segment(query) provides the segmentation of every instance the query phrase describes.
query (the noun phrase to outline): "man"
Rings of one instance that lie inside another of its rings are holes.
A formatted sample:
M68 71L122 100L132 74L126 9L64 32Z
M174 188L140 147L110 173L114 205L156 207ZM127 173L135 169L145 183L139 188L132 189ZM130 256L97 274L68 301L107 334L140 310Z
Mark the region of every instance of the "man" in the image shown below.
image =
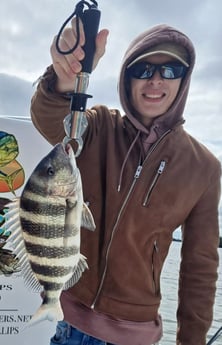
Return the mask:
M96 224L96 232L82 230L81 251L87 258L89 267L77 284L63 293L61 298L65 321L59 322L56 335L51 339L51 344L81 344L87 340L87 344L148 345L158 342L162 333L161 319L158 313L161 298L160 285L160 273L172 239L172 233L178 226L182 226L183 242L179 284L177 345L205 345L207 332L211 324L217 275L218 257L217 251L219 235L218 226L218 206L220 191L220 163L209 151L186 132L183 127L183 114L195 58L193 45L187 36L175 29L166 25L158 25L137 37L130 45L124 57L119 80L120 100L126 115L121 116L118 110L111 110L104 106L97 106L86 112L88 127L83 137L84 146L77 161L82 177L84 198L91 210ZM57 53L54 41L51 48L53 63L42 78L32 101L32 121L52 145L64 139L63 119L69 111L69 99L66 92L72 90L77 73L81 71L81 61L83 57L84 32L81 28L80 44L72 55L64 56ZM97 35L94 67L105 50L107 31L103 30ZM60 42L62 48L70 47L76 37L73 27L66 30Z

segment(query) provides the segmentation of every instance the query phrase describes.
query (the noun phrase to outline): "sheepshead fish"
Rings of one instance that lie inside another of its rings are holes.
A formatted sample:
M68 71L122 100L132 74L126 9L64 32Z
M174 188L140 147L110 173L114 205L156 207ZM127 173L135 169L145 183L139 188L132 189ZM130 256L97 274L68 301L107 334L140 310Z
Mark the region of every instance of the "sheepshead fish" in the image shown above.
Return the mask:
M21 196L8 205L9 209L5 226L11 233L8 240L12 245L19 260L26 285L34 291L42 291L43 299L42 304L32 318L29 325L45 320L56 321L63 319L63 313L59 299L62 291L77 283L87 266L86 258L80 254L80 227L83 226L90 230L95 230L95 225L91 212L83 201L81 178L71 146L60 143L56 145L46 157L42 159L32 173L25 186Z

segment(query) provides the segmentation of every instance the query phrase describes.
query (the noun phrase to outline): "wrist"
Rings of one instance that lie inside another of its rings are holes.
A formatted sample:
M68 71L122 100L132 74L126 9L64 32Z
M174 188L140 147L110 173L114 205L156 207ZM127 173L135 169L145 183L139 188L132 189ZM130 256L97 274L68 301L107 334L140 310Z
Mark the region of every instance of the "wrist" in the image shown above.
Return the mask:
M73 87L75 86L71 86L70 87L71 83L65 87L60 89L59 90L57 86L58 82L58 77L53 67L53 65L49 65L51 66L48 66L43 76L38 79L38 82L41 83L42 87L45 90L43 91L49 94L49 95L53 95L53 97L61 97L70 100L71 96L71 95L73 92Z
M55 91L58 93L66 93L73 92L74 87L75 83L75 79L71 81L67 82L61 81L58 77L55 83Z

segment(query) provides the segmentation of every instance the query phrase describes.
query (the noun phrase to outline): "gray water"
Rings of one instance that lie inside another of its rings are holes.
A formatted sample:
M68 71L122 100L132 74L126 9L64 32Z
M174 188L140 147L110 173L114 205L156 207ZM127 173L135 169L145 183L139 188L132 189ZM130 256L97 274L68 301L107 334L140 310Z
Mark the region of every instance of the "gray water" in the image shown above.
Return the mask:
M181 242L173 242L170 249L162 274L161 283L162 301L160 309L163 321L163 331L164 333L160 345L171 345L175 344L176 334L176 315L177 303L178 281L178 277L180 257ZM222 325L222 248L218 249L220 258L220 263L218 272L219 274L219 278L217 283L217 287L216 298L214 308L214 319L211 327L208 333L207 341L211 338ZM212 344L215 345L222 345L222 335Z

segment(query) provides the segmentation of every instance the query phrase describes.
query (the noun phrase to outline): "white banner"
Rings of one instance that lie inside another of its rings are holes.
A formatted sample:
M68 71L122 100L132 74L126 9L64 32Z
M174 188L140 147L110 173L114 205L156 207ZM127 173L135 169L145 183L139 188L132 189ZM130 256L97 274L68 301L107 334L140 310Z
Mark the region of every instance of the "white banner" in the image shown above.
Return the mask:
M37 294L29 291L25 285L19 269L18 263L12 252L3 248L6 240L9 235L4 227L4 216L7 210L5 206L7 202L20 194L28 177L39 162L52 148L43 138L34 127L32 123L29 119L22 119L0 117L0 343L6 345L48 345L50 338L55 332L55 324L49 321L45 321L29 328L26 328L28 322L41 303L41 297Z

